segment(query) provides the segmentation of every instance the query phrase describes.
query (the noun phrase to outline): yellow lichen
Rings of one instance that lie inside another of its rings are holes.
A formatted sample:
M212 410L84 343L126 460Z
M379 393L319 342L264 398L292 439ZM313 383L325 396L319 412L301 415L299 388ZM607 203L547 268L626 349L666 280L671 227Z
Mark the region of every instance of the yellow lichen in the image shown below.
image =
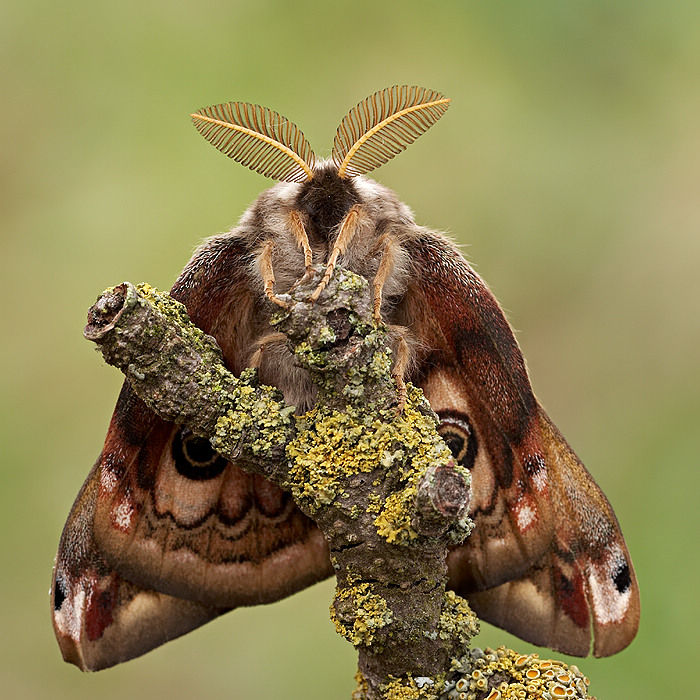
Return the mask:
M590 700L587 690L587 680L574 665L569 667L562 662L547 660L540 660L537 654L523 655L500 646L497 650L485 649L472 649L461 660L453 663L453 668L457 667L461 674L441 696L441 700L458 700L475 697L477 692L484 692L489 686L489 680L495 675L509 679L499 683L497 688L492 689L488 699L509 700L523 699L530 700L553 700L557 698L572 698L580 700Z
M397 493L393 493L386 499L384 507L374 521L378 534L392 544L406 544L419 537L411 523L412 508L415 502L415 486L411 485Z
M330 609L330 615L338 633L349 641L355 646L370 646L374 640L377 632L392 622L393 614L384 598L372 592L371 584L362 583L345 589L336 593ZM339 611L348 608L352 610L350 620L343 620Z
M436 435L434 420L417 409L423 401L422 392L412 388L403 413L393 413L366 424L362 416L352 411L329 411L320 405L298 419L298 436L287 446L287 456L290 461L289 487L294 497L312 511L333 502L340 493L342 483L347 477L357 474L378 471L382 474L390 474L395 481L394 492L381 507L376 500L368 505L377 513L375 524L380 535L392 543L406 544L417 536L411 525L417 485L430 465L449 462L451 455L448 449Z
M376 466L376 448L386 441L382 424L378 421L367 427L353 415L336 411L325 413L322 407L316 407L300 419L297 437L287 447L287 456L291 463L289 474L289 485L295 498L314 510L333 502L340 490L343 478L362 472L371 472Z
M368 496L368 502L366 508L367 513L372 514L378 514L381 510L382 506L381 504L381 500L378 494L374 493L370 493Z
M478 634L479 629L477 617L470 608L466 600L452 591L446 591L444 595L442 612L439 620L438 631L441 639L458 639L461 648L467 648L472 637Z
M351 700L365 700L366 697L369 690L369 685L365 677L362 672L358 670L355 675L355 680L357 685L351 696Z
M387 683L380 686L381 696L382 700L435 700L440 694L435 690L444 686L444 678L442 675L434 679L424 678L414 678L410 674L406 677L402 678L393 678Z

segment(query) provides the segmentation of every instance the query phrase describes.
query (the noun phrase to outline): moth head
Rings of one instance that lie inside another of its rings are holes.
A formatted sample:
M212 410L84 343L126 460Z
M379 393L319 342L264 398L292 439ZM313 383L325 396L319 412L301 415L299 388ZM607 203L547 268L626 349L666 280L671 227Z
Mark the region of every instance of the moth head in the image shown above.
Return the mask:
M327 162L318 168L316 157L303 133L295 124L276 112L262 106L239 102L231 102L203 108L191 115L195 126L205 138L226 155L257 172L276 180L299 183L324 178L327 183L329 171L342 181L368 173L385 163L403 150L434 124L447 110L450 100L440 93L417 86L395 86L374 93L354 107L340 123L334 140L330 166Z

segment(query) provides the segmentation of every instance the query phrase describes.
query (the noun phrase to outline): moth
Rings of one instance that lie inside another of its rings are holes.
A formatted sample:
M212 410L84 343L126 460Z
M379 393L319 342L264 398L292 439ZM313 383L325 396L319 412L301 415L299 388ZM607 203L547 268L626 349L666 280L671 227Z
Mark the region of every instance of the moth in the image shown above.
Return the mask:
M534 643L574 655L611 655L627 646L637 631L640 608L638 586L626 544L610 504L534 396L520 348L494 296L447 236L416 224L409 208L389 189L364 176L405 149L444 114L450 101L440 93L419 87L397 86L375 93L354 107L339 124L330 160L317 160L301 130L279 114L261 106L235 102L205 108L191 115L198 131L224 154L279 183L261 194L230 232L212 237L197 249L172 288L172 296L184 303L194 323L217 339L229 369L236 374L254 364L262 381L280 389L300 413L313 406L315 391L304 371L296 366L282 336L270 332L269 319L279 296L307 273L312 264L325 263L327 281L339 261L374 284L375 315L394 329L396 378L419 385L441 420L439 430L459 463L471 470L473 534L449 554L449 586L468 600L479 617ZM332 575L328 549L319 530L279 488L216 455L208 442L154 415L126 384L122 387L101 454L76 499L62 535L54 569L51 600L55 632L65 660L92 671L133 658L238 606L269 603Z

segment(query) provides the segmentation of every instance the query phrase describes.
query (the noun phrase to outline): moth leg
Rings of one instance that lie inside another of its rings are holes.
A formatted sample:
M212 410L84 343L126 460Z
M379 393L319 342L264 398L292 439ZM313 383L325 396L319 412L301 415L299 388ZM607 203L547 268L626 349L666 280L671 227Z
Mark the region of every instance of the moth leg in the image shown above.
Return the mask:
M312 267L313 257L313 253L303 221L300 214L297 210L292 210L290 213L291 228L298 245L302 250L304 255L304 261L306 272L304 279L310 277L313 273Z
M265 335L257 341L255 345L257 346L250 359L247 365L251 368L259 368L261 363L263 354L267 346L274 343L286 342L286 336L279 332L272 332Z
M339 256L345 252L350 241L353 237L357 229L357 221L359 214L357 206L353 206L341 223L340 230L327 264L324 276L308 301L315 303L329 282L337 262Z
M384 285L394 267L396 245L394 237L389 234L384 234L379 241L379 245L382 249L379 266L373 282L374 298L373 297L374 309L374 318L377 323L381 322L381 315L382 293Z
M379 266L373 282L374 297L373 301L374 307L373 312L376 323L382 322L381 309L383 288L394 266L396 245L394 237L389 234L384 234L379 241L382 251ZM397 333L396 361L392 370L392 376L396 383L397 389L398 404L397 409L399 413L403 412L407 398L407 389L404 378L411 356L411 351L405 336L405 329L400 326L390 325L389 329Z
M285 309L289 308L288 304L274 294L274 288L275 280L272 262L272 255L273 245L272 241L267 241L264 246L259 262L264 286L264 293L269 300L279 306Z
M406 403L407 397L407 388L404 380L404 376L411 358L411 351L408 342L406 341L403 328L399 326L389 326L390 330L399 330L398 341L396 351L396 359L391 373L397 387L397 396L398 402L397 409L399 413L402 413Z

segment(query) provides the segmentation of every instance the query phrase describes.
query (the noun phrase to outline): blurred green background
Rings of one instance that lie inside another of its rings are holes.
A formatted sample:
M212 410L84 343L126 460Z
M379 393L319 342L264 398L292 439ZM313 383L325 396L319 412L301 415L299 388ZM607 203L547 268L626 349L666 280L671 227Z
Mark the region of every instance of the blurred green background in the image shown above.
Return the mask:
M306 698L350 698L355 653L332 629L327 612L333 588L328 582L273 606L239 610L134 662L89 676L62 662L51 630L48 596L52 559L71 502L99 451L121 380L81 337L86 310L103 288L127 279L168 288L200 239L230 227L257 193L272 183L217 154L192 128L187 114L198 107L228 100L258 101L299 123L318 154L328 156L336 125L352 105L377 89L403 83L426 85L454 98L450 111L430 133L374 175L413 207L419 222L453 233L506 308L529 363L535 391L606 492L616 509L636 565L642 594L642 628L633 646L614 658L579 662L599 698L688 697L686 664L697 664L698 488L700 353L700 5L695 1L660 3L626 0L521 2L321 2L267 0L176 2L1 1L0 8L1 95L0 166L0 286L3 300L0 428L1 490L0 694L7 698ZM479 644L529 646L485 625Z

